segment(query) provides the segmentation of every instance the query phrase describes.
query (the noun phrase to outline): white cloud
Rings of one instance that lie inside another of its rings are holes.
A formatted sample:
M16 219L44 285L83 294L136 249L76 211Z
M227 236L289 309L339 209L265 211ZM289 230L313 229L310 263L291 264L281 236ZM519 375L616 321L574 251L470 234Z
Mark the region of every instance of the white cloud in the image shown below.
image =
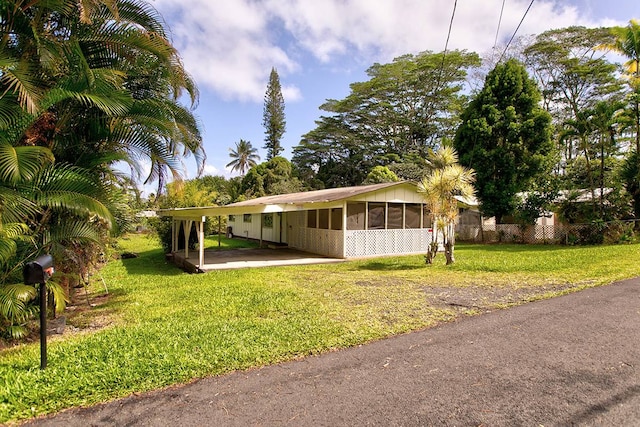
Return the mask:
M374 61L388 61L397 55L428 50L441 51L444 47L453 7L451 0L247 0L222 1L200 0L156 0L155 5L169 23L174 37L174 43L181 53L186 66L200 85L211 89L223 99L262 102L271 67L277 67L283 87L283 94L289 103L303 98L300 88L291 82L302 68L301 58L312 56L321 62L331 64L346 57L360 58L367 65ZM449 47L484 52L493 46L503 0L458 2ZM574 4L558 0L540 0L534 3L519 31L519 35L539 33L545 30L573 25L611 25L611 20L597 22L587 19ZM511 37L529 4L529 0L506 1L498 41L504 43Z

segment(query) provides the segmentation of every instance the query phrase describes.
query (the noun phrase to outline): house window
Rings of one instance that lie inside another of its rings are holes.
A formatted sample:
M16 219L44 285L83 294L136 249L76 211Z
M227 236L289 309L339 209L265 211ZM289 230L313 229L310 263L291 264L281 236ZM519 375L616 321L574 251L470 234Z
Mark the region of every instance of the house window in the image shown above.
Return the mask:
M421 204L405 204L405 228L420 228L421 222Z
M368 229L385 229L386 203L368 203Z
M315 210L311 210L307 211L307 228L317 228L317 211Z
M359 203L347 203L347 230L365 230L365 224L366 204L361 202Z
M318 211L319 215L318 224L318 228L323 229L329 229L329 209L321 209Z
M331 209L331 229L334 230L342 230L343 214L343 209L341 208L335 208Z
M252 221L252 214L243 214L243 222L246 223L251 223Z
M263 217L263 227L268 228L273 228L273 214L265 214Z
M387 222L387 229L403 229L403 203L388 203Z
M235 215L229 215L228 218L228 222L235 222Z

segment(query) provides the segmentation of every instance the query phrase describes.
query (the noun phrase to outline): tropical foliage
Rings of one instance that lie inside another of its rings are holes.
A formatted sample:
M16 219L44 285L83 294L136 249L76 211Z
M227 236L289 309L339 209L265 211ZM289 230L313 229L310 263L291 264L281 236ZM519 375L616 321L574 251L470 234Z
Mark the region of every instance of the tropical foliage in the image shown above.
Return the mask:
M475 196L475 189L473 185L475 178L475 172L458 164L458 156L454 148L448 147L442 147L436 152L431 154L429 158L431 170L426 177L422 179L418 186L418 190L423 196L431 217L433 233L428 253L425 257L426 264L432 264L433 260L437 255L439 243L438 234L442 237L447 266L455 262L454 252L455 240L455 225L459 212L459 199L468 200Z
M231 171L238 171L242 176L250 168L257 165L257 161L261 159L257 153L257 149L252 146L251 142L241 139L235 145L235 149L230 149L230 156L233 160L227 164L226 167L231 167Z
M44 252L53 254L58 274L47 284L59 309L63 306L71 284L83 281L103 251L109 235L123 230L132 216L129 200L132 183L117 170L119 162L130 165L135 175L147 182L157 180L160 189L169 174L180 179L180 156L191 153L202 163L204 156L197 122L192 113L177 101L185 93L195 104L198 94L195 85L184 69L164 30L162 18L147 2L135 0L82 2L71 0L25 2L9 0L0 4L0 185L0 331L16 337L25 332L25 322L30 313L29 304L34 292L19 285L22 263Z

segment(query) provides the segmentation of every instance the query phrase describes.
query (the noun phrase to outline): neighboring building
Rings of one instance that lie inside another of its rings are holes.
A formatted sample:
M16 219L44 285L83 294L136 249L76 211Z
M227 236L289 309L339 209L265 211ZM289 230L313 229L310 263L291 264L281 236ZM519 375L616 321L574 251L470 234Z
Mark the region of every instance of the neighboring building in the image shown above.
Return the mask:
M354 258L374 256L426 253L432 232L422 196L418 193L416 184L408 182L387 183L268 196L218 207L184 208L159 211L159 215L173 217L173 253L177 250L177 238L180 228L190 231L194 222L199 233L201 266L204 258L203 249L204 234L202 225L206 217L227 216L228 230L232 235L275 244L280 244L308 252L336 258Z

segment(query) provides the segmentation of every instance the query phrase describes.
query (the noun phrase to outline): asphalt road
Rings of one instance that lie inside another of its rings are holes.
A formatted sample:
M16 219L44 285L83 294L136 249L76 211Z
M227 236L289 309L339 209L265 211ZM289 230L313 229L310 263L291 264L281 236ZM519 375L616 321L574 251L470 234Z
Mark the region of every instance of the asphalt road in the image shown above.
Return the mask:
M434 328L297 361L197 381L191 384L135 396L88 408L70 410L51 417L32 421L28 425L49 426L344 426L364 425L385 426L569 426L640 426L640 282L639 278L547 300L467 318Z

